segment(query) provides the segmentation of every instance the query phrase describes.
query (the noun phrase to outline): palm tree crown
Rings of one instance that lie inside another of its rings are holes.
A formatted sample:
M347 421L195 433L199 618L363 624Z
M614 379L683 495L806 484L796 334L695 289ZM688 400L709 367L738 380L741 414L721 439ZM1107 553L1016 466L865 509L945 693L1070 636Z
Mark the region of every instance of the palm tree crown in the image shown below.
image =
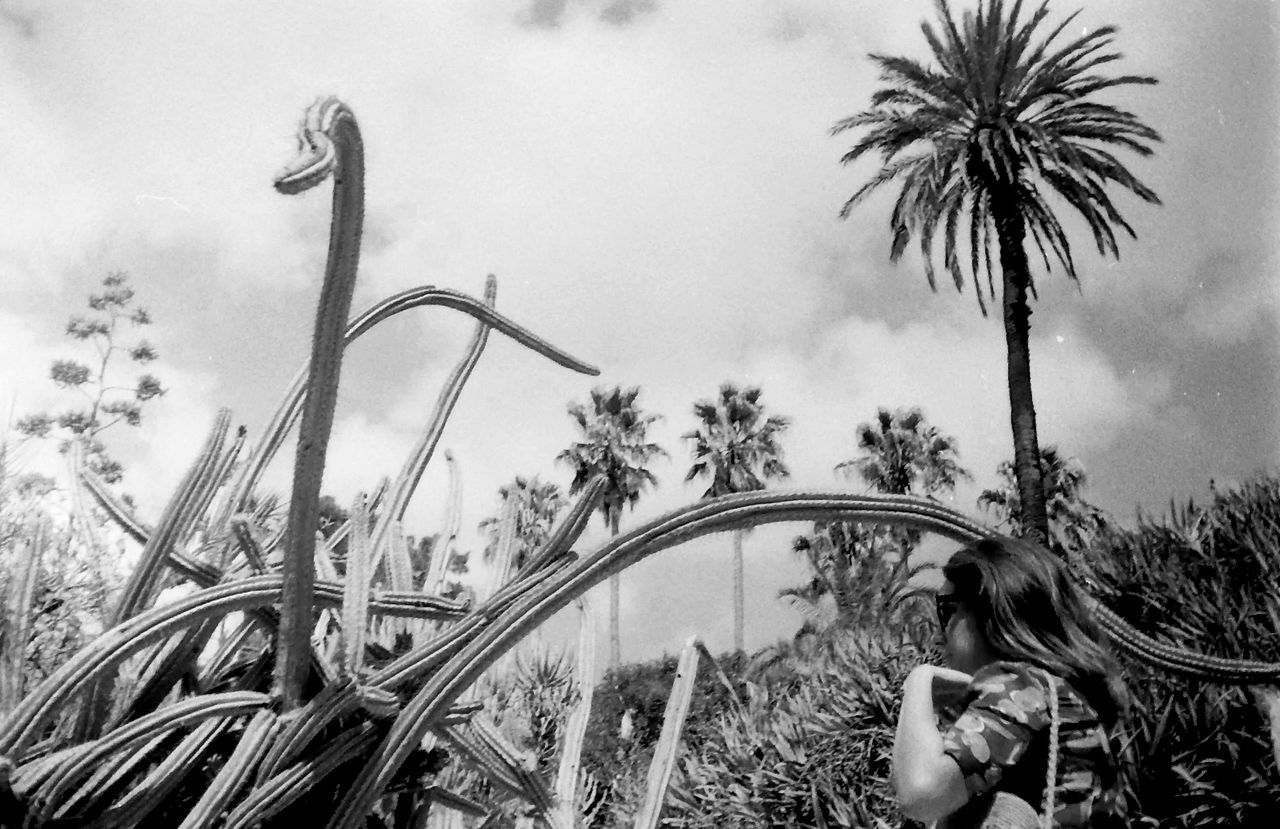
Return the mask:
M591 391L590 406L574 401L568 405L568 413L577 425L581 438L559 454L556 460L573 466L574 476L570 486L570 494L576 494L598 474L605 474L607 482L600 509L606 523L614 532L624 504L634 507L645 487L656 485L656 478L645 465L658 457L668 455L662 447L647 440L647 429L662 415L646 413L635 404L640 388L598 387Z
M510 499L514 499L514 536L518 545L514 558L513 565L518 573L523 568L525 560L549 539L558 513L568 502L557 484L543 481L535 474L531 479L517 475L511 483L499 487L499 499L503 506ZM488 542L483 554L484 561L490 560L497 547L501 533L502 518L500 509L498 514L482 520L477 528L487 534Z
M931 496L940 491L952 492L958 479L968 479L972 476L957 461L957 444L955 438L944 434L927 421L919 408L899 409L891 413L888 409L878 408L875 423L865 422L858 425L856 432L859 457L839 463L835 470L849 474L856 473L875 491L890 494L913 494L917 483L925 495Z
M707 498L732 493L764 489L766 479L788 477L790 473L782 460L778 438L789 426L789 419L778 415L764 416L760 388L751 387L740 389L732 383L723 383L716 399L695 402L693 409L700 422L697 428L683 435L683 439L690 441L694 461L684 478L687 483L702 475L710 478L710 484L702 497Z
M1048 13L1047 0L1024 23L1019 20L1023 0L1016 0L1006 17L1003 0L984 0L958 24L946 0L937 0L941 31L922 25L937 68L907 58L873 55L888 86L873 94L871 108L835 124L832 134L863 127L870 128L841 159L847 165L871 150L881 154L885 166L842 206L842 217L875 188L896 181L902 184L891 218L892 257L896 262L913 235L918 235L929 285L936 288L931 248L936 230L944 230L944 265L960 290L966 277L956 245L963 224L969 226L970 272L984 315L986 308L979 271L985 265L988 293L995 298L991 256L992 233L1018 216L1035 243L1048 271L1051 259L1060 262L1069 278L1077 278L1069 240L1045 197L1053 192L1087 220L1100 254L1118 255L1115 225L1135 235L1106 193L1107 184L1117 184L1150 203L1160 203L1156 194L1131 174L1110 151L1119 146L1147 156L1160 135L1129 112L1090 99L1095 93L1127 85L1156 83L1154 78L1136 75L1102 76L1094 70L1121 57L1111 49L1115 27L1103 26L1062 44L1058 39L1079 13L1071 14L1038 40L1034 35Z

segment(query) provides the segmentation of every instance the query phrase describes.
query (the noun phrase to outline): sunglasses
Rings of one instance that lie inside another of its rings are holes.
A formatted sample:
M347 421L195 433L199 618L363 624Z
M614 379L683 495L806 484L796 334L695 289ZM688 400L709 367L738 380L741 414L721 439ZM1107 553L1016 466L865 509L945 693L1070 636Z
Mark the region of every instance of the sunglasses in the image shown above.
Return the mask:
M957 613L962 602L953 594L935 594L935 602L938 621L942 632L946 632L950 622Z

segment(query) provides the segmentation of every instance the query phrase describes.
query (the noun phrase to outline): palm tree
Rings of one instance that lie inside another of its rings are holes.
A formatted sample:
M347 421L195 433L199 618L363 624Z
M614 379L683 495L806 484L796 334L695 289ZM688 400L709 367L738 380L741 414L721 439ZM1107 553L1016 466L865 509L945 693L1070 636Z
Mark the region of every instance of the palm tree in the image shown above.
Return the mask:
M904 591L911 573L906 559L919 539L919 531L869 526L847 521L815 521L812 532L793 539L793 552L805 559L811 575L808 583L779 591L783 601L806 617L801 634L839 628L869 628L876 624L910 617L891 609ZM971 474L959 464L957 441L928 422L920 407L889 409L879 407L874 421L859 423L856 429L858 456L835 465L835 470L851 477L857 475L875 492L898 495L951 493L960 479L971 479Z
M1080 551L1087 547L1091 539L1110 522L1104 511L1083 499L1081 492L1087 484L1087 473L1077 458L1063 454L1055 444L1041 448L1040 464L1050 535L1050 544L1064 551ZM1016 482L1012 463L1003 460L996 469L1002 482L993 489L985 489L978 497L978 506L994 513L998 521L1016 535L1021 531L1024 520L1019 489Z
M514 535L516 546L511 564L515 571L520 572L529 556L540 548L549 538L559 511L568 503L557 484L543 481L536 475L531 478L516 476L511 483L498 488L500 504L505 505L508 499L514 499ZM502 513L500 508L499 514L483 519L477 528L488 536L488 543L482 555L484 561L489 561L496 551L501 533Z
M635 404L640 388L623 389L617 385L610 389L599 387L592 390L589 407L573 400L568 407L568 413L578 427L581 439L559 454L556 459L573 467L574 476L569 489L571 495L578 493L598 474L606 475L607 482L600 507L602 517L611 534L618 535L620 515L625 504L634 507L644 489L657 484L656 477L644 466L656 458L668 455L659 445L647 441L647 430L661 415L646 413ZM619 576L610 577L610 668L620 664L619 606Z
M781 460L781 449L776 439L789 425L788 418L776 415L765 417L760 387L739 388L727 382L720 386L718 399L695 402L693 410L700 423L696 429L683 435L683 439L691 442L693 461L685 477L686 482L701 476L710 477L710 485L703 494L703 498L764 489L766 479L788 477L790 473ZM735 530L733 534L733 575L734 651L744 651L744 599L742 542L745 530Z
M857 426L856 435L859 456L836 465L835 470L850 475L856 473L875 491L887 494L913 494L918 482L924 495L931 496L941 491L952 492L958 479L970 479L970 473L958 464L956 438L941 433L936 427L928 423L920 408L900 409L891 413L888 409L878 407L875 423L863 422Z
M870 192L893 181L902 184L891 216L891 259L897 261L914 234L918 237L929 285L936 289L931 250L936 231L943 230L945 267L959 290L970 276L983 314L987 313L986 296L995 301L992 238L998 243L1016 477L1029 531L1047 538L1048 528L1038 464L1038 443L1030 377L1028 292L1036 294L1025 246L1029 235L1048 271L1055 259L1070 279L1078 280L1066 232L1048 201L1054 194L1087 222L1100 254L1118 256L1116 226L1136 236L1105 191L1113 183L1154 204L1160 199L1125 168L1111 151L1120 147L1147 156L1160 136L1131 113L1092 100L1095 93L1123 86L1156 83L1150 76L1098 74L1098 68L1121 57L1112 48L1114 27L1107 26L1059 40L1078 12L1038 36L1049 9L1046 0L1025 21L1021 20L1022 0L1015 0L1007 14L1003 0L979 0L977 11L955 18L946 0L936 0L940 31L925 23L923 30L937 67L902 57L872 55L887 86L873 93L870 108L833 125L832 135L863 127L868 129L841 160L848 165L872 150L882 155L883 167L842 206L843 218ZM963 266L956 241L968 228L969 263ZM978 271L986 271L985 288Z

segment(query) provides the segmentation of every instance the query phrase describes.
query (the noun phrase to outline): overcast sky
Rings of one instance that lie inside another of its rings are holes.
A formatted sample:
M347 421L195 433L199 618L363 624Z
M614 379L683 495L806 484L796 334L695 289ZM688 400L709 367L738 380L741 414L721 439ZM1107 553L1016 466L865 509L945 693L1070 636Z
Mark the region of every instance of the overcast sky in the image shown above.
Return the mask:
M494 334L441 442L457 456L464 483L466 546L479 550L473 526L497 507L496 487L518 473L569 483L552 458L575 437L564 407L599 383L642 386L641 405L665 416L653 435L673 456L653 467L660 481L623 527L697 499L703 487L683 484L692 401L712 395L724 379L763 387L766 406L794 421L783 442L795 487L862 487L835 477L832 466L854 454L854 429L880 406L917 405L958 443L976 481L959 489L953 505L976 516L975 496L1011 452L1002 325L981 316L972 292L928 291L917 256L889 264L888 196L868 200L844 223L836 211L875 166L839 167L850 137L829 138L832 123L865 107L877 80L867 52L926 54L918 24L933 14L929 0L744 0L705 2L558 0L355 4L307 3L3 3L0 12L0 403L20 415L61 400L46 375L51 358L71 355L62 324L109 269L126 269L155 322L148 335L163 356L154 368L168 389L136 434L113 441L144 516L154 520L223 405L256 436L307 353L329 224L328 187L293 198L275 193L271 176L294 154L296 125L311 100L336 93L355 110L365 140L367 222L354 308L425 283L481 294L486 273L498 275L498 309L603 371L598 379L576 375ZM1162 83L1111 95L1165 136L1154 158L1127 160L1165 202L1160 208L1118 197L1139 239L1123 241L1120 261L1102 260L1073 223L1081 285L1043 274L1032 321L1033 378L1041 439L1081 459L1091 477L1087 496L1123 519L1207 493L1208 482L1244 479L1280 458L1277 319L1277 11L1267 0L1093 0L1072 29L1119 24L1120 71L1155 75ZM397 470L469 336L470 318L437 308L401 316L359 341L346 360L325 488L344 502ZM645 562L624 577L624 658L652 657L698 632L717 649L730 645L727 536L691 544ZM748 647L790 635L800 620L776 601L777 590L804 577L788 549L795 525L757 532L748 539ZM438 530L447 486L439 457L407 515L411 534ZM287 487L288 452L268 483Z

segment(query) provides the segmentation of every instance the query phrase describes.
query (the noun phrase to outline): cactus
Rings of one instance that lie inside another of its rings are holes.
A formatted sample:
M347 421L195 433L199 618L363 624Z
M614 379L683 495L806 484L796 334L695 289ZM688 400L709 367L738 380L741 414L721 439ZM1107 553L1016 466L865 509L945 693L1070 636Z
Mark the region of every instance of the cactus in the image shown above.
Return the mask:
M644 801L635 822L635 829L656 829L679 747L680 736L689 708L695 682L700 652L706 646L700 647L697 637L691 637L682 651L664 715L660 736L655 749L648 776Z
M31 635L32 603L49 532L48 516L42 516L31 524L28 531L21 534L14 553L15 566L11 572L5 596L3 626L0 630L0 710L12 710L22 695L26 647Z

